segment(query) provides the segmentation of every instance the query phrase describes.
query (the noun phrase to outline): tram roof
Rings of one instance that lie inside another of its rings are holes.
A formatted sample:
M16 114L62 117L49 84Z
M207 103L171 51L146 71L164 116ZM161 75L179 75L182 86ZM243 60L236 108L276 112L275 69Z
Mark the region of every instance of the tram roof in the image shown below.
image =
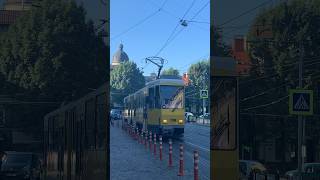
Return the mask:
M66 104L61 106L45 115L44 118L45 119L46 119L51 116L53 116L61 112L65 111L74 107L79 103L81 103L91 98L104 92L109 92L109 84L107 83L105 83L93 91L76 100L70 102Z
M182 86L184 85L183 80L179 79L158 79L147 83L146 86L147 87L155 85L171 85Z
M125 97L125 99L130 97L134 95L139 92L143 91L148 87L154 86L157 85L163 85L180 86L184 86L183 80L179 79L158 79L147 83L146 86L139 90Z

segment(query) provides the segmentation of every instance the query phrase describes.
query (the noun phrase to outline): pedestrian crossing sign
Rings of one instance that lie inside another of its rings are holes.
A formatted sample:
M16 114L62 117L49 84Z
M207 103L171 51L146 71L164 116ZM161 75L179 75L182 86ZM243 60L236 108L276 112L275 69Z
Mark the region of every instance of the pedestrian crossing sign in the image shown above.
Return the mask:
M203 99L209 98L208 97L208 90L200 90L200 98Z
M294 115L313 115L313 91L311 90L304 90L293 89L289 90L289 114Z

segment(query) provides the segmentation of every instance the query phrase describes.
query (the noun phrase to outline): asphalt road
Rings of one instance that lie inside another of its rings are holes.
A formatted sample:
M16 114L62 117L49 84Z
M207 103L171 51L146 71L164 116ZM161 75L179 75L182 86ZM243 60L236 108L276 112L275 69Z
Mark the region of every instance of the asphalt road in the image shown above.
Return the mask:
M186 173L193 174L193 170L194 168L193 164L194 156L194 151L197 151L199 154L199 175L200 179L210 179L210 130L209 126L206 126L193 123L187 123L185 126L185 131L184 136L178 139L173 139L173 155L176 163L179 159L179 145L183 143L184 149L184 153L185 169ZM167 151L169 148L167 142L165 142L166 147L165 148Z

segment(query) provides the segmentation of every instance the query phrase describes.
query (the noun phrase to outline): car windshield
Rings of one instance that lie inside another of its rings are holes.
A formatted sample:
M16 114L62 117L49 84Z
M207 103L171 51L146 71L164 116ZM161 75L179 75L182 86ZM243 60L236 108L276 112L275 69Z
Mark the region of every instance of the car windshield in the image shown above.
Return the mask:
M164 85L160 87L160 95L162 108L167 108L176 109L183 108L184 89L183 87L175 86L166 86Z
M8 164L30 164L32 159L32 155L28 154L8 154L4 159L3 165Z

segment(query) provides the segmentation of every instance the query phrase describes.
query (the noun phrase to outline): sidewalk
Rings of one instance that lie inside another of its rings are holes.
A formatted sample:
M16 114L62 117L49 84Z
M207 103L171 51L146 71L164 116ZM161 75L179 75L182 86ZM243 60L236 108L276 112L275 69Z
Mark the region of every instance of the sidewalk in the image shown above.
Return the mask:
M146 180L165 180L163 179L173 180L177 179L186 180L193 179L192 174L181 177L177 176L178 171L177 167L168 168L167 161L160 161L158 156L154 157L149 150L146 150L144 146L140 144L136 141L131 138L128 134L115 124L114 126L110 126L110 180L129 180L133 179Z

